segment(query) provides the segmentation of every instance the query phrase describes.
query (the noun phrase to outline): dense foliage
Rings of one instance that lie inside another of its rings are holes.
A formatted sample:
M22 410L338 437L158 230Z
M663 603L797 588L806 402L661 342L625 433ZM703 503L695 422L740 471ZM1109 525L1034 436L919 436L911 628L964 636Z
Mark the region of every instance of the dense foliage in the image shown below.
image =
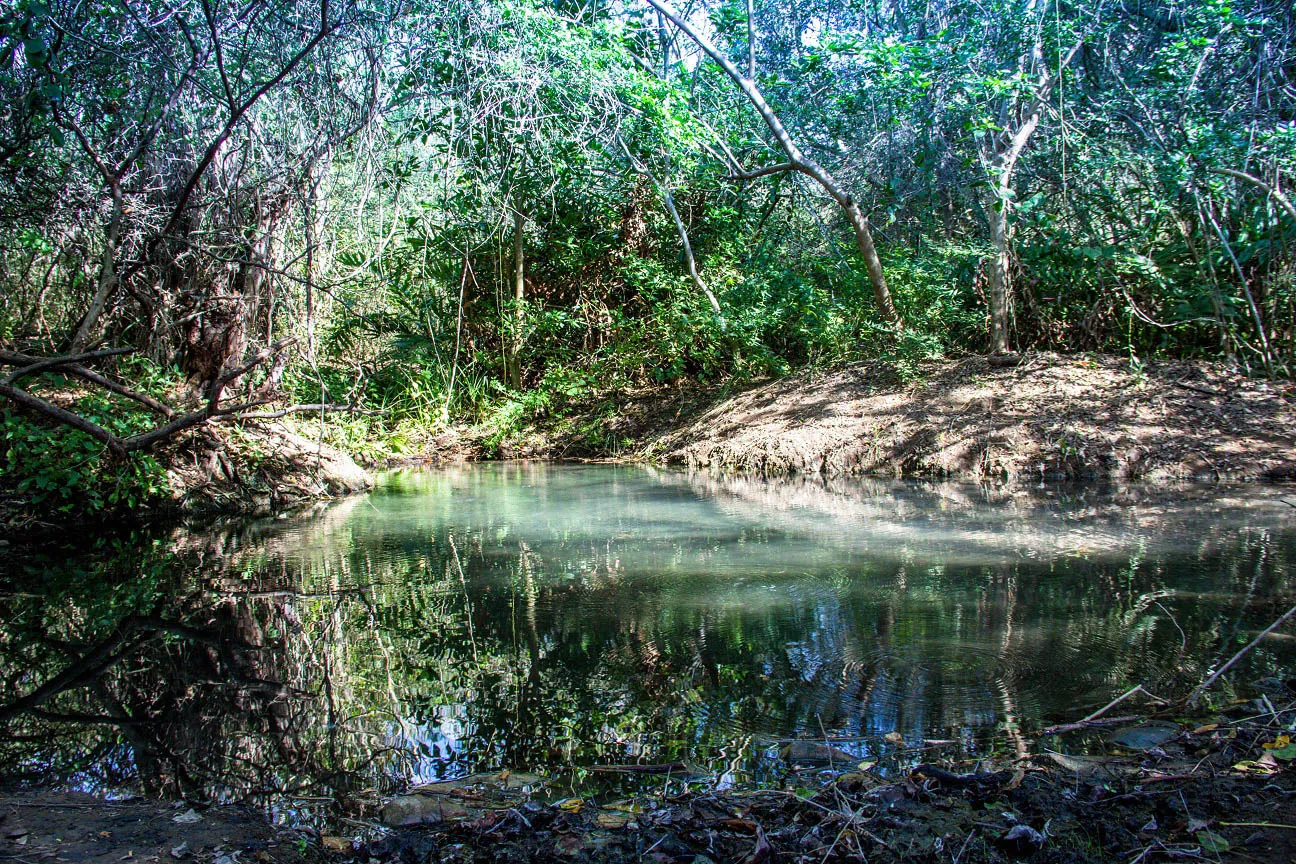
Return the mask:
M0 22L0 342L35 356L125 345L201 388L277 340L293 338L294 350L258 370L257 386L293 402L366 405L413 426L556 412L596 391L684 379L720 380L854 358L1042 348L1224 358L1256 374L1288 375L1296 342L1296 211L1285 191L1296 169L1296 13L1286 0L1169 4L1002 0L981 4L900 0L701 0L678 10L657 1L471 0L376 2L9 0ZM888 323L882 291L890 291L900 322Z

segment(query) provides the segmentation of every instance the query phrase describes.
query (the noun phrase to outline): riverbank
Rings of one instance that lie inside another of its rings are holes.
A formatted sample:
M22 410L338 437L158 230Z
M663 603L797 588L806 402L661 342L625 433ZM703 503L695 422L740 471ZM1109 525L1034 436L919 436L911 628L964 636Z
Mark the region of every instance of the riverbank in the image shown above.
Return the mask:
M1125 358L1025 355L1017 365L1004 367L982 357L925 364L908 380L883 363L859 363L832 372L806 371L736 394L642 442L638 457L691 468L764 475L870 475L998 481L1065 480L1172 482L1185 480L1264 481L1296 479L1296 385L1242 377L1217 364L1181 361L1131 366Z
M240 424L211 424L148 455L147 462L137 455L124 462L97 451L69 455L57 450L42 456L35 447L15 470L0 478L0 538L22 539L76 526L134 527L180 520L238 516L255 517L285 512L323 500L340 498L373 488L374 474L358 465L351 455L321 439L313 439L280 422L257 421ZM55 444L67 440L65 430L30 433L30 440Z
M581 793L554 778L506 771L422 786L394 799L372 799L362 792L325 828L275 826L251 808L198 802L106 801L83 795L15 790L0 796L0 858L21 862L191 861L195 864L398 862L405 864L508 861L657 862L664 864L799 862L1067 862L1073 864L1183 860L1289 862L1296 853L1296 780L1290 722L1296 715L1295 683L1272 680L1218 712L1163 711L1153 718L1125 706L1110 706L1105 716L1025 734L1010 729L1014 751L969 762L941 758L951 742L896 740L880 759L860 763L829 741L797 740L780 748L786 777L775 786L740 788L682 765L629 765L587 769L596 776L627 779L629 788Z
M148 495L107 510L113 521L199 515L264 515L369 489L377 469L451 462L523 458L645 462L723 474L932 478L1005 483L1067 480L1168 485L1184 482L1278 481L1296 479L1296 384L1246 378L1218 364L1182 360L1132 367L1126 358L1033 354L1008 367L981 357L929 362L904 372L885 362L859 363L828 371L812 370L749 385L657 385L629 391L606 392L503 427L497 422L400 433L401 447L392 447L380 424L336 430L330 422L253 421L211 425L154 455L166 477ZM0 496L0 530L14 534L35 523L60 521L53 505L23 514L23 495Z

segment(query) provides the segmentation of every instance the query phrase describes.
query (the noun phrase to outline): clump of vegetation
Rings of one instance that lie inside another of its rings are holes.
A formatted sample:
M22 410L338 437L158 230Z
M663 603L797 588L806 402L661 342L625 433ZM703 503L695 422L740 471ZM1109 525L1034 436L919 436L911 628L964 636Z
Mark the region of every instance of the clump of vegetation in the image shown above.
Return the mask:
M16 412L0 410L0 493L19 499L28 507L65 516L95 517L110 512L134 510L164 498L171 492L165 469L153 455L145 454L132 458L120 458L105 450L103 444L81 431L61 429ZM72 407L81 415L124 437L143 430L137 417L120 413L108 399L98 394L86 394L72 401Z

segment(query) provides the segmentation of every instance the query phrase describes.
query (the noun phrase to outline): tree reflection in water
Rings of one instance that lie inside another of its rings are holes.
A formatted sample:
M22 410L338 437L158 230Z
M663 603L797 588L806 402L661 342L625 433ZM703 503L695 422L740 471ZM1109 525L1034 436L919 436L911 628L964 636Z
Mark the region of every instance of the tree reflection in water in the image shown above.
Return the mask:
M6 563L0 602L0 755L10 779L171 796L328 803L346 812L363 796L476 770L676 760L760 772L771 740L796 734L860 739L840 746L873 753L883 733L957 739L966 751L1001 746L1029 749L1031 729L1102 702L1136 682L1174 693L1200 680L1210 665L1292 603L1294 535L1279 504L1261 492L1234 499L1043 492L1027 497L965 487L726 480L620 468L485 466L397 477L372 498L345 501L303 518L149 537L103 538L75 555L60 549ZM1254 678L1292 662L1290 639L1264 642L1246 673Z

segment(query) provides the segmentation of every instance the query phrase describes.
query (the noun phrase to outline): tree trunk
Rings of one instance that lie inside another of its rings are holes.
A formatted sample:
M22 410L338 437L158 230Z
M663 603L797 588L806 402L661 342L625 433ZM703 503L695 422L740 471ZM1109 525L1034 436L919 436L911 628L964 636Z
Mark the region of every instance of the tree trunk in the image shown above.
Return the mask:
M1010 352L1010 327L1012 296L1009 274L1009 248L1008 203L1006 197L998 197L992 204L989 215L994 254L989 267L990 286L988 299L991 314L990 329L991 354L1006 354Z
M988 300L991 315L990 330L991 354L1005 354L1011 352L1010 327L1012 308L1012 289L1009 273L1011 238L1012 231L1009 219L1012 196L1012 180L1016 165L1030 138L1038 127L1057 80L1044 62L1042 42L1037 39L1022 60L1023 73L1033 63L1040 71L1030 101L1024 104L1016 101L1004 107L1002 114L1004 121L1013 116L1018 118L1017 128L1009 135L1006 130L983 155L992 190L988 218L994 254L989 263L990 288ZM1076 42L1058 64L1058 74L1075 56L1083 44L1081 40Z
M516 390L520 390L522 386L520 356L523 340L525 289L524 218L521 211L514 209L514 239L513 258L514 306L511 336L506 363L506 375L509 386Z
M115 290L119 281L115 266L115 261L124 211L123 195L119 182L114 178L110 183L113 205L113 210L105 235L105 242L96 289L89 308L79 325L71 343L70 352L74 354L82 353L90 341L108 301Z

